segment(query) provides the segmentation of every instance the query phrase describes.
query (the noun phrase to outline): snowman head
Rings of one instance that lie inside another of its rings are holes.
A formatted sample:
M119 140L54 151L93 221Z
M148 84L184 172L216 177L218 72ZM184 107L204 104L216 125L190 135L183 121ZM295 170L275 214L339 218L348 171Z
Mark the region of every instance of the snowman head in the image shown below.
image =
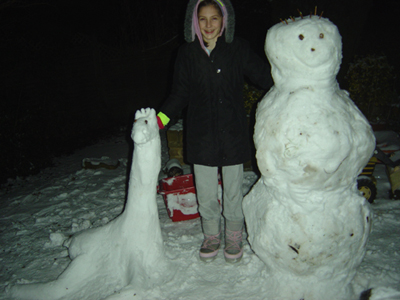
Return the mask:
M340 67L342 56L342 48L341 37L336 26L326 18L322 18L318 16L309 16L305 17L301 17L277 24L270 29L267 34L265 46L265 52L271 64L272 70L272 74L275 84L278 88L282 86L285 88L298 88L304 86L317 85L323 85L336 83L336 76Z

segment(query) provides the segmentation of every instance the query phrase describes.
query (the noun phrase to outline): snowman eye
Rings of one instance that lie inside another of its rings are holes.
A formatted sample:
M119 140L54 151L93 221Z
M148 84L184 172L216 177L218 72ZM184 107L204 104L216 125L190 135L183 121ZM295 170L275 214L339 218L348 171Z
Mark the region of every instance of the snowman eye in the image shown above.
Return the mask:
M319 38L322 39L324 38L324 34L322 33L320 33Z
M305 39L304 38L304 37L301 33L299 36L300 41L301 40Z

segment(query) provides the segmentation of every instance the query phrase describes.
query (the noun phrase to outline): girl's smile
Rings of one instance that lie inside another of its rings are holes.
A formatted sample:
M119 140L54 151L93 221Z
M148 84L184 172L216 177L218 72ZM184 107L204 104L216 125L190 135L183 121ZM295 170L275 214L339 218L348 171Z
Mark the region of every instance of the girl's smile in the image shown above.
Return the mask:
M222 27L222 23L223 19L218 10L214 7L209 5L201 8L199 12L198 17L199 25L202 36L205 42L209 44L209 48L214 48Z

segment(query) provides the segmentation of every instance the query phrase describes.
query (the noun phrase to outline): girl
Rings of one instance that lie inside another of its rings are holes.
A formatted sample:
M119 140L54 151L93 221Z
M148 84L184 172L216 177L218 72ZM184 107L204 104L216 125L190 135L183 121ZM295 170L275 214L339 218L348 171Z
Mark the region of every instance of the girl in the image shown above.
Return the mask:
M193 164L197 197L199 204L199 212L201 216L204 239L200 249L200 258L204 261L212 261L217 255L221 242L221 215L218 200L218 168L221 168L223 188L223 216L225 220L225 240L224 255L227 262L238 262L243 255L242 236L244 221L242 203L243 163L250 159L250 140L243 100L244 75L266 90L272 86L269 64L254 53L245 40L234 37L235 22L233 9L229 0L190 0L186 11L185 28L185 39L187 43L180 47L175 66L172 91L158 115L160 128L164 126L185 107L187 107L186 134L187 152L187 161Z

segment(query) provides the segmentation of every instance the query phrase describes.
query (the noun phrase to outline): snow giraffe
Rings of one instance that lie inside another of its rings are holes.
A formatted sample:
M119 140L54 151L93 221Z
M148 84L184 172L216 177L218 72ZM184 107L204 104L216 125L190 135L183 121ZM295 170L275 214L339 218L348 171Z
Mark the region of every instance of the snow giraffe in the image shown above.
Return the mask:
M70 264L56 280L50 282L20 285L13 286L8 290L12 297L18 299L40 300L73 299L101 299L127 286L139 289L146 289L163 282L166 277L168 266L164 254L163 242L159 220L156 199L158 176L161 163L161 145L157 121L154 109L147 108L136 111L135 120L131 136L134 142L134 149L126 205L122 214L112 221L104 226L87 230L74 235L66 244L69 249L69 255L72 260Z

